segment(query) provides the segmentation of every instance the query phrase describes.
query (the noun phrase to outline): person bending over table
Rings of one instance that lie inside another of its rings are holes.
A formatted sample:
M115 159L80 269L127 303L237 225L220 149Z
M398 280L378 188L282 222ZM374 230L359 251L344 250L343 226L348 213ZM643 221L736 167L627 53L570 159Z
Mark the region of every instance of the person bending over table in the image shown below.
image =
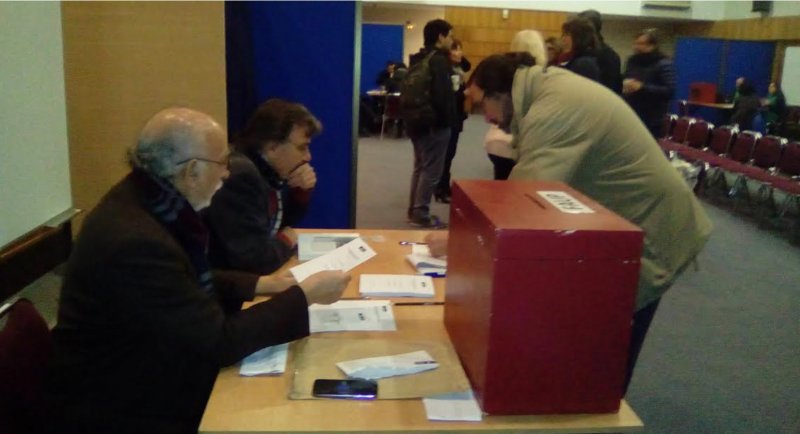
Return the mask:
M210 230L209 260L217 268L238 270L264 274L273 272L282 266L294 253L297 243L297 236L292 228L305 214L317 179L311 161L309 146L312 138L321 132L322 125L303 105L279 99L270 99L260 106L234 141L230 164L230 176L203 215Z
M58 322L53 331L53 347L44 383L46 403L41 420L49 433L196 433L220 367L233 364L256 350L309 335L308 304L338 301L350 278L339 270L318 273L293 286L272 277L241 272L212 270L206 258L207 232L197 212L208 205L228 173L229 152L225 132L209 115L181 107L159 111L145 126L136 145L128 152L132 171L103 197L85 219L66 267L58 312ZM279 292L269 300L240 311L241 303L259 294Z
M676 170L671 166L653 137L634 111L610 90L599 84L558 68L541 68L527 52L488 56L474 71L468 91L475 103L482 103L486 119L511 133L519 153L517 162L510 174L509 180L542 180L563 182L643 229L645 238L633 323L626 384L626 390L640 349L661 297L703 248L712 231L712 224L692 192ZM433 255L446 253L446 233L432 233L427 240Z

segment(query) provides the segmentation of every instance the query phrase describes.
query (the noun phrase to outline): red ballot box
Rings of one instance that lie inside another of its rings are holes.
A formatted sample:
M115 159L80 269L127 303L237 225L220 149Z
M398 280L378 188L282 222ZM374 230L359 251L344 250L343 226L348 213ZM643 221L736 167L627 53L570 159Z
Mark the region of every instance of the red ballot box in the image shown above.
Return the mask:
M460 180L455 182L452 195L445 309L445 325L483 410L490 414L610 413L618 410L622 395L634 302L638 281L643 234L639 228L562 183L554 182Z

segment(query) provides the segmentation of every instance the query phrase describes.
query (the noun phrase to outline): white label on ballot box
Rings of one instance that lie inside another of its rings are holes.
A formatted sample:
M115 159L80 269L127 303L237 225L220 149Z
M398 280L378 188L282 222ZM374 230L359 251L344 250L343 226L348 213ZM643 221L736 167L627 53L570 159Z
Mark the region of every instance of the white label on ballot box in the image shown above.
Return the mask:
M584 213L593 213L596 212L566 192L562 191L539 191L538 194L562 212L575 214Z

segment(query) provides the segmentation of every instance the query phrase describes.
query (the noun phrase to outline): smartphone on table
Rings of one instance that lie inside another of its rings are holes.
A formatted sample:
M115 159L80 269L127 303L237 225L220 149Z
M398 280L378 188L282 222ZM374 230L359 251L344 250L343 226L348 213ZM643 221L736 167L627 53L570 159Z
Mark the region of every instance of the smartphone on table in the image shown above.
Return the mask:
M325 398L350 399L375 399L377 396L377 382L371 380L359 379L316 379L313 386L313 396Z

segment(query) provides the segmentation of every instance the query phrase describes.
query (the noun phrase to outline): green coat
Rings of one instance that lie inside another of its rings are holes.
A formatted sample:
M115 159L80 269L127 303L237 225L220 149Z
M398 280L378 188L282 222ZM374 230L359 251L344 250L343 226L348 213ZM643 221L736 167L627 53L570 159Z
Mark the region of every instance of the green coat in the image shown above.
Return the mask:
M669 163L659 146L638 117L623 100L605 87L563 69L534 67L518 69L514 79L512 93L514 116L512 123L513 142L517 163L508 179L549 180L565 182L641 228L645 233L644 247L636 305L637 310L661 297L683 270L703 248L712 230L711 222L693 193L679 174Z

